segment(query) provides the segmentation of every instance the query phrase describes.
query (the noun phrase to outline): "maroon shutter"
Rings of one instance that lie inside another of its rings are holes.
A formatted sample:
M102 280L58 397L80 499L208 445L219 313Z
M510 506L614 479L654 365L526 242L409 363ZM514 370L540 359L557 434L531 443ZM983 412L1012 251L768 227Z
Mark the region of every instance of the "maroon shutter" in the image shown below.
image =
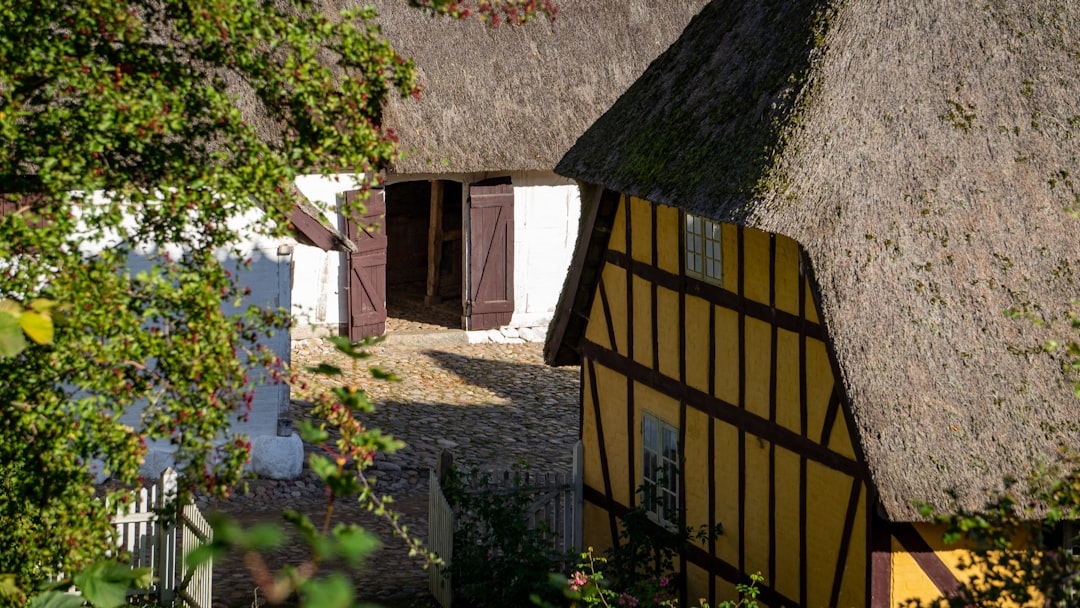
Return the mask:
M514 246L513 187L507 180L500 180L504 183L481 182L470 186L468 211L469 231L469 299L467 303L467 328L471 330L494 329L509 323L514 309L513 250Z
M348 255L348 336L353 342L367 336L380 335L385 332L386 313L386 278L387 238L385 228L385 199L383 190L374 190L365 205L367 209L365 215L346 219L347 236L357 247L357 251ZM358 191L344 192L345 199L350 202L358 195Z

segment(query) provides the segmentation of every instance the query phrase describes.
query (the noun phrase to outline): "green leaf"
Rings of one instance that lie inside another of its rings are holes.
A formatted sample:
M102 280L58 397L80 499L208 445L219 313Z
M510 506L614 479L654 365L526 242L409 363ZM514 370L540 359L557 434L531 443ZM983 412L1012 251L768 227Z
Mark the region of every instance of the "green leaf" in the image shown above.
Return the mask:
M325 363L320 363L317 367L306 367L307 371L318 374L332 376L338 376L342 375L342 371L339 367Z
M96 608L118 608L126 604L126 593L133 581L133 576L130 568L114 561L100 561L92 564L74 577L74 582L88 602Z
M27 343L17 317L7 312L0 312L0 357L9 357L17 355L27 347ZM1 304L6 301L0 301Z
M354 597L353 586L347 577L341 573L336 572L324 579L306 581L301 587L301 606L313 608L351 608Z
M300 436L304 442L311 444L321 444L329 439L329 433L324 429L317 426L308 420L303 420L298 423L296 427Z
M74 608L83 606L84 597L75 594L71 594L60 591L50 591L34 596L28 604L28 608Z
M375 552L381 545L381 541L377 536L356 525L348 525L340 524L334 528L332 534L337 542L339 554L354 566L359 566L361 561Z
M22 314L18 320L21 328L31 340L38 344L49 344L53 341L54 331L53 324L51 318L44 314L28 311Z

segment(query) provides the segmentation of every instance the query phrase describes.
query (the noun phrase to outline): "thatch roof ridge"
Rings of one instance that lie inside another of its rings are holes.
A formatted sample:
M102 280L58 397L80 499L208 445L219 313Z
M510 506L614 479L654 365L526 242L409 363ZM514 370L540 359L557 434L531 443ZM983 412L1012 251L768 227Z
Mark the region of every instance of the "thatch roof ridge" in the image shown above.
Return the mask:
M705 215L787 235L800 242L809 256L822 311L872 479L890 519L919 520L913 500L928 500L942 507L981 508L986 489L998 486L1005 474L1023 475L1062 444L1080 446L1077 407L1057 359L1038 350L1055 330L1004 318L1004 308L1023 307L1061 327L1061 312L1080 292L1080 225L1063 211L1080 194L1080 4L1002 0L990 4L921 0L802 2L796 15L770 15L771 2L716 0L558 164L562 174ZM809 44L778 48L767 36L761 48L739 42L768 33L763 24L793 32ZM749 132L767 153L752 164L725 158ZM717 113L709 101L734 97L742 90L742 107L765 111L733 118ZM658 125L680 134L675 146L641 145ZM791 88L765 86L770 67L788 66ZM678 78L696 83L693 90L663 88ZM757 79L745 80L745 70L756 70ZM742 169L737 179L723 172Z
M402 156L392 170L398 173L461 173L495 171L549 171L576 139L677 36L707 0L666 0L660 4L646 0L560 0L556 22L537 21L522 27L500 26L494 29L473 19L458 21L435 17L407 6L400 0L375 0L381 30L400 54L415 59L424 91L421 99L392 99L384 108L383 123L399 134ZM356 1L332 0L343 7Z

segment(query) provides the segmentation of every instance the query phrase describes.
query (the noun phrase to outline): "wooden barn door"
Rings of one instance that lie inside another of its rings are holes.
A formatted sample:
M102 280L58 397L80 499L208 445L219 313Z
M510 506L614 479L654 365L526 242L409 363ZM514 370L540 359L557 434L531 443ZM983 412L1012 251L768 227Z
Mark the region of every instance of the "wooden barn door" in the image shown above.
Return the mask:
M508 179L486 180L469 186L467 231L468 235L468 290L466 304L466 329L473 330L494 329L509 323L514 309L514 249L513 187Z
M348 297L348 339L355 341L371 335L380 335L384 333L387 314L386 303L386 281L387 239L385 227L385 199L383 190L373 190L367 202L365 215L347 219L346 224L347 237L358 247L356 252L347 254ZM358 191L344 192L345 200L350 201L358 195Z

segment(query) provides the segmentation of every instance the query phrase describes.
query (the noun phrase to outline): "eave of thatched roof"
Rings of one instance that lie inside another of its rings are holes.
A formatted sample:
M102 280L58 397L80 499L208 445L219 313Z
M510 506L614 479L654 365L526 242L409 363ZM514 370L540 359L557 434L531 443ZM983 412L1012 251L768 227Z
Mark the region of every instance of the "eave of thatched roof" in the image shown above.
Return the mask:
M398 52L415 60L424 89L422 99L393 99L383 109L383 124L399 134L402 156L391 170L398 173L460 173L502 171L550 171L581 133L614 102L655 57L669 46L707 0L668 0L658 3L645 0L559 0L556 22L537 21L522 27L500 26L494 29L473 19L458 21L434 17L408 6L400 0L377 0L378 23Z
M943 0L813 1L715 0L690 24L682 37L583 136L558 165L557 172L582 181L719 219L787 235L798 241L810 259L820 307L874 487L889 518L900 521L921 519L913 501L926 499L942 508L979 508L1005 475L1022 476L1062 445L1080 446L1077 406L1057 358L1038 351L1046 339L1065 329L1061 313L1080 292L1080 225L1064 211L1080 198L1080 3L1011 0L954 3ZM549 360L566 359L579 335L567 330L548 345ZM564 322L588 290L568 284L555 323ZM1051 323L1049 328L1004 317L1002 310L1020 306ZM603 216L589 230L603 239Z

